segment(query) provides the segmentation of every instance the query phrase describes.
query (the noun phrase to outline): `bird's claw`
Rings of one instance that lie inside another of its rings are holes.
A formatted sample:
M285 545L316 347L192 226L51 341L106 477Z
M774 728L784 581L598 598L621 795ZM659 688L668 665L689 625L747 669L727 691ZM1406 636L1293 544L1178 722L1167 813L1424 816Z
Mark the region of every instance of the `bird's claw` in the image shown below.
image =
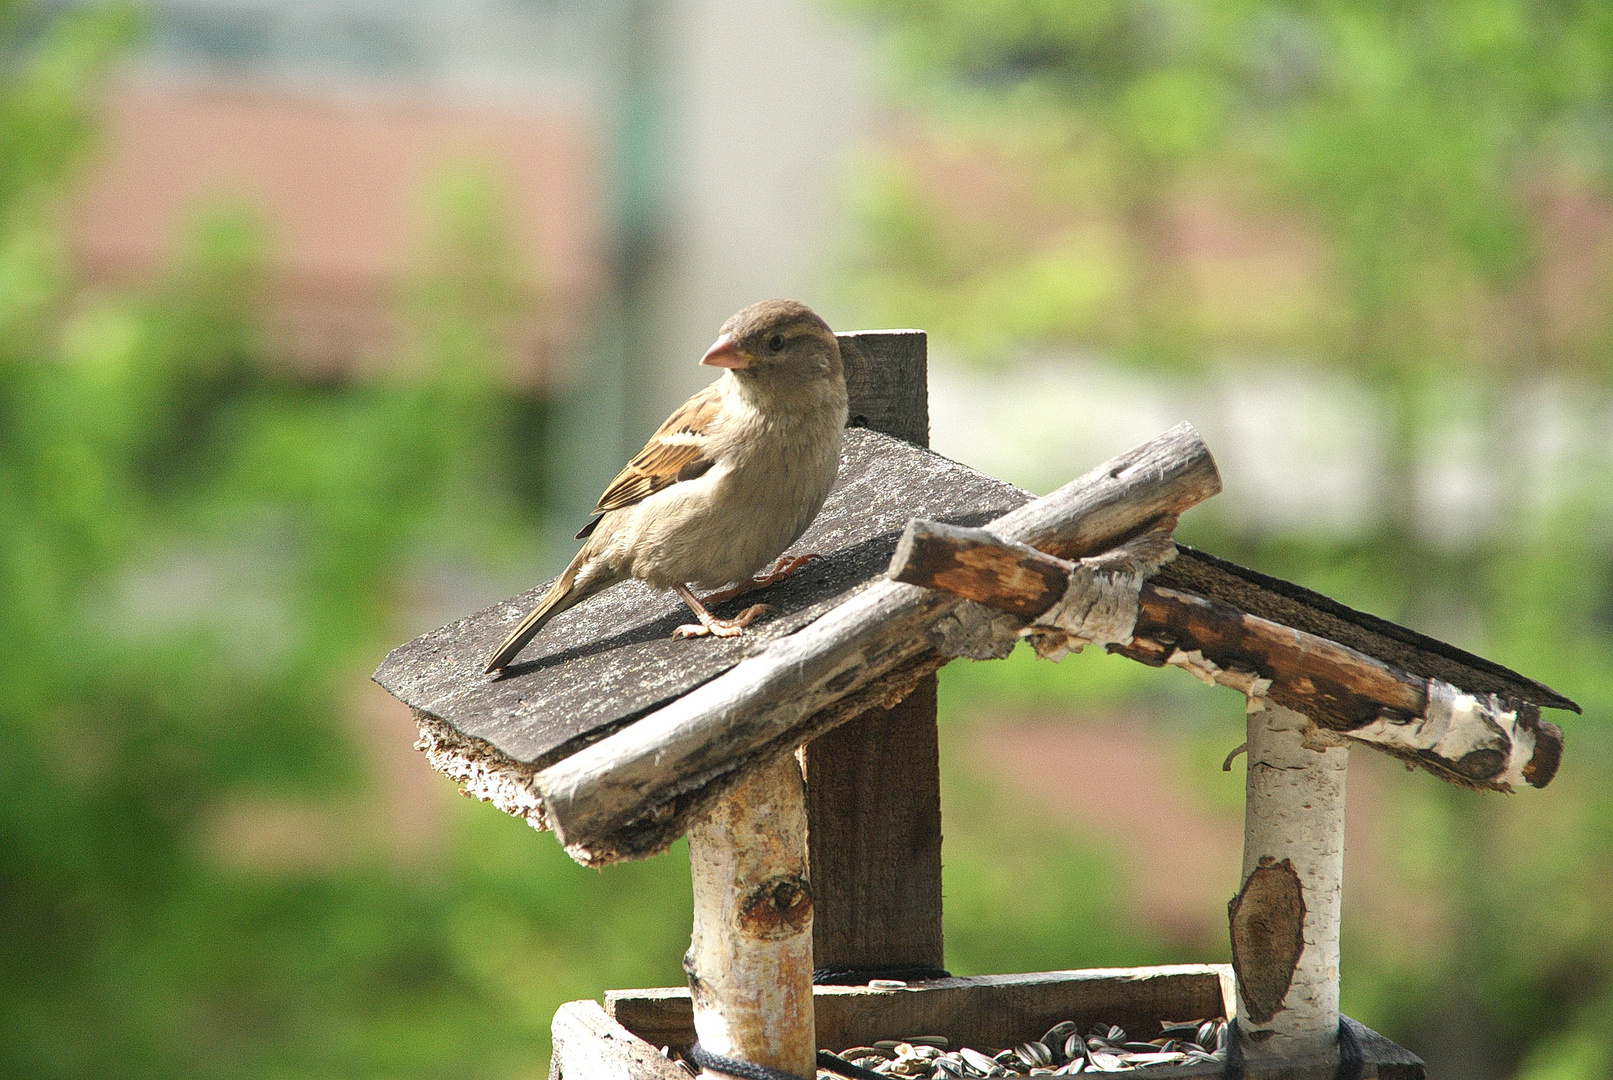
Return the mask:
M674 641L703 636L732 637L740 635L756 618L772 609L770 605L756 604L747 608L732 620L712 618L709 623L705 622L679 625L671 635Z
M745 581L705 596L702 602L711 608L751 591L767 587L784 579L812 562L824 560L825 556L817 553L809 553L791 557L780 557L770 571L756 575Z

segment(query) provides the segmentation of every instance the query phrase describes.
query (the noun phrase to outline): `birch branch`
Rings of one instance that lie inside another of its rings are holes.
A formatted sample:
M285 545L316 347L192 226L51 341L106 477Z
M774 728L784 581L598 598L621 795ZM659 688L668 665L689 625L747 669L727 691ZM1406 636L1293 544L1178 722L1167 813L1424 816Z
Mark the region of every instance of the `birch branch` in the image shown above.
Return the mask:
M1241 889L1228 906L1233 964L1238 977L1239 1009L1238 1032L1246 1059L1253 1065L1332 1059L1339 1025L1339 945L1344 839L1345 783L1349 750L1343 747L1315 748L1306 737L1312 723L1301 714L1279 707L1249 714L1244 856Z
M711 1053L773 1068L801 1078L816 1077L813 997L812 896L808 883L807 824L802 774L794 757L785 757L750 773L688 830L694 902L693 935L685 961L693 1005L693 1021L701 1046ZM704 1071L709 1080L728 1080L723 1074Z
M979 530L915 520L900 542L889 573L896 580L950 592L1018 617L987 629L1010 644L1015 636L1029 636L1045 656L1092 642L1151 666L1178 665L1204 681L1230 686L1257 700L1264 698L1306 715L1321 728L1399 756L1461 786L1508 791L1518 784L1544 787L1555 773L1561 754L1561 730L1542 720L1536 705L1468 693L1445 682L1420 676L1328 639L1240 611L1223 603L1142 580L1162 560L1137 542L1107 555L1070 562Z

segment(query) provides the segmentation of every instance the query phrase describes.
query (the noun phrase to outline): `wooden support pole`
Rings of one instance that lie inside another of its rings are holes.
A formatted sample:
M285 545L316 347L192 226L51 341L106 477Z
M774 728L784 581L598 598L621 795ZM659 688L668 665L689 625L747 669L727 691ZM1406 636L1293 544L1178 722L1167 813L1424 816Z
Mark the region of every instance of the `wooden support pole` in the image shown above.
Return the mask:
M1284 1062L1331 1062L1338 1031L1340 897L1342 887L1345 780L1349 751L1341 746L1315 746L1306 736L1315 727L1306 716L1278 706L1248 713L1245 839L1241 890L1228 907L1233 966L1238 977L1239 1033L1246 1061L1263 1071ZM1331 1077L1331 1067L1316 1072Z
M703 1050L780 1070L809 1080L816 1076L812 973L812 896L808 881L804 792L800 768L794 757L784 757L751 771L688 830L694 901L693 935L684 963L691 989L695 1029ZM708 1071L713 1080L728 1078Z
M812 880L815 886L814 967L850 980L854 971L943 968L940 783L935 674L926 674L906 698L889 708L873 707L804 746ZM929 447L926 334L915 330L840 334L839 339L850 370L848 423Z

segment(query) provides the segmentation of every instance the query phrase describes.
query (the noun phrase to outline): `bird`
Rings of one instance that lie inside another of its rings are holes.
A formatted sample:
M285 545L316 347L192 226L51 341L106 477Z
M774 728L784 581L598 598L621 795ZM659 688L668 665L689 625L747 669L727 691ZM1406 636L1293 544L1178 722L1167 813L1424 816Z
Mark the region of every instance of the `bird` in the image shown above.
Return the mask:
M700 622L677 627L673 637L737 636L768 607L755 604L730 621L714 617L707 607L787 576L818 556L780 557L814 520L836 478L847 411L845 370L839 344L828 324L803 303L791 300L764 300L730 316L699 363L724 370L719 377L676 410L606 488L577 537L587 541L545 595L495 651L484 673L500 672L553 617L610 586L635 577L656 588L676 590ZM727 589L700 601L690 586ZM776 558L770 573L757 573Z

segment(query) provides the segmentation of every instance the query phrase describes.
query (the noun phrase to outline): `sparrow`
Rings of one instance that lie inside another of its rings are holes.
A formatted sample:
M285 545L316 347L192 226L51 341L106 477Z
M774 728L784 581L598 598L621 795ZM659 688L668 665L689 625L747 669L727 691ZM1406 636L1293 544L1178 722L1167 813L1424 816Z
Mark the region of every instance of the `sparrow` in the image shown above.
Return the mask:
M747 307L727 320L699 363L724 370L720 377L677 409L605 490L577 538L587 541L537 606L518 624L488 662L486 673L503 670L550 619L598 592L632 577L679 594L700 622L677 628L673 637L737 635L768 607L755 604L730 621L714 617L706 607L780 579L815 557L779 558L815 518L836 478L847 411L847 390L840 346L829 326L803 303L769 299ZM690 587L731 587L701 603ZM752 577L777 558L771 573Z

